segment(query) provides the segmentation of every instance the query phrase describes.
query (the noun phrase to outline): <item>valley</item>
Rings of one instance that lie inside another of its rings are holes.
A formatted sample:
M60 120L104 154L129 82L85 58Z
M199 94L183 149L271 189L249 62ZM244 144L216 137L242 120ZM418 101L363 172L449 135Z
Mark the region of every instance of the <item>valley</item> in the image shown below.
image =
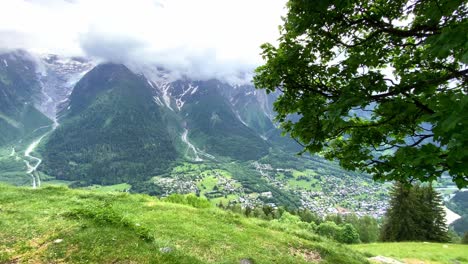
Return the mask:
M37 169L42 162L42 159L30 155L37 147L40 144L41 140L48 134L44 134L44 135L32 142L27 148L24 153L25 160L24 161L27 167L27 172L30 176L31 174L32 182L32 186L33 188L40 187L41 185L41 181L39 176L35 175ZM32 161L36 163L33 165L31 165L30 161L28 160L34 160Z
M42 185L59 184L79 188L92 188L98 190L119 190L165 197L175 193L192 194L209 199L213 205L239 205L243 208L267 206L274 208L284 207L292 210L307 209L321 216L353 213L359 216L381 217L386 213L389 185L373 181L368 175L344 170L337 164L319 156L295 155L300 149L296 143L287 137L282 138L273 118L272 103L278 95L255 90L252 85L236 85L214 80L203 81L175 78L168 72L150 65L136 65L101 64L85 59L75 59L48 55L42 57L41 71L36 74L38 87L35 105L52 120L49 124L39 126L12 146L0 146L0 181L36 188ZM24 158L17 154L24 153Z
M32 263L199 264L468 264L468 34L468 0L409 1L325 0L188 1L184 0L104 1L78 0L0 0L0 194L0 264Z
M291 168L275 168L268 164L263 164L256 161L247 163L233 164L218 164L184 163L174 168L166 175L153 177L150 183L160 191L153 193L164 197L176 192L184 194L195 193L210 200L214 204L239 204L244 208L248 207L252 208L267 205L274 207L283 206L308 209L322 216L330 214L353 212L360 216L369 215L376 217L382 217L385 212L387 204L387 185L377 184L370 179L363 178L359 179L346 175L330 175L322 170L315 172L316 166L310 161L306 169L301 171ZM249 180L238 176L246 172L252 175ZM271 185L275 189L276 193L269 189ZM259 187L262 183L266 187Z

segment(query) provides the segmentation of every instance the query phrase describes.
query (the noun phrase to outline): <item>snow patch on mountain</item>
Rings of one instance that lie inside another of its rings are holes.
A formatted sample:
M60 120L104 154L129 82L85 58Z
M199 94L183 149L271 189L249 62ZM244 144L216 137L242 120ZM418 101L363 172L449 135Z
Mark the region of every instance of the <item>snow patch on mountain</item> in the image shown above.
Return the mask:
M198 89L198 86L197 86L192 90L191 95L192 95L196 93Z
M163 70L155 66L151 65L129 64L128 63L127 67L133 72L137 74L142 74L147 80L147 81L152 88L158 91L161 95L165 106L172 111L175 111L171 106L171 97L170 90L173 79L169 72Z
M154 90L155 88L152 83L152 82L147 79L147 82Z
M198 90L198 86L195 86L191 84L193 83L189 83L180 95L176 96L176 104L179 111L181 110L185 103L184 98L187 95L192 95Z
M170 86L171 88L170 83L164 82L160 82L157 86L162 93L163 95L163 99L166 105L170 110L174 111L172 107L171 106L171 98L169 92Z
M57 126L57 113L67 106L65 103L72 92L74 86L82 77L96 65L94 62L81 58L74 58L62 57L51 54L48 54L35 57L36 64L38 68L37 72L39 81L41 86L42 100L35 106L41 111L55 122Z
M159 97L155 96L154 95L153 99L157 105L162 106L164 106L164 104L160 99Z
M240 121L241 123L248 127L249 127L247 123L242 119L238 111L235 111L236 116Z

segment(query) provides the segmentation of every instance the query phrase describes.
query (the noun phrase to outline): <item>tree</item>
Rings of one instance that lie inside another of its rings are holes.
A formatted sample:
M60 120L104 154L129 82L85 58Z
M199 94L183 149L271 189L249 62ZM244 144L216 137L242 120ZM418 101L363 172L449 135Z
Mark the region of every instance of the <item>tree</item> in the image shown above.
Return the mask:
M341 229L338 236L338 241L342 243L351 244L359 243L360 241L359 234L355 227L353 225L349 224L344 224L344 225Z
M390 198L389 207L387 211L384 224L381 233L381 241L407 241L416 240L416 223L413 218L415 208L413 208L414 196L408 187L402 184L395 184L390 193Z
M360 218L357 226L356 227L358 230L359 235L360 239L363 243L370 243L375 242L378 240L379 234L379 227L376 219L369 216L365 216L361 218Z
M376 242L378 239L380 230L378 223L376 219L370 216L366 215L359 217L355 214L348 214L343 217L343 221L354 226L358 232L360 241L364 243L369 243Z
M441 197L432 187L431 185L425 186L418 185L412 186L405 185L400 183L396 183L391 191L390 196L391 197L389 207L387 211L385 221L381 231L381 239L384 241L430 241L445 242L448 240L447 227L445 223L445 211L443 210Z
M460 189L468 185L468 34L468 8L465 0L407 0L385 1L353 0L322 0L316 1L290 0L287 5L288 13L280 30L281 35L277 48L271 44L262 44L262 55L267 64L257 68L254 80L256 87L280 94L274 105L281 128L304 146L304 151L315 153L321 152L327 159L338 159L343 168L371 173L376 180L411 182L416 179L423 182L431 182L447 172Z
M463 244L468 244L468 232L465 232L461 242Z
M334 222L329 221L325 221L318 225L317 229L317 233L322 236L324 236L333 239L337 239L338 235L340 232L340 227Z
M440 194L435 191L431 184L428 186L422 187L418 186L419 188L418 199L418 203L421 207L422 214L419 226L423 231L425 236L425 240L434 241L448 241L449 239L447 226L445 220L446 213L443 207L443 200Z
M253 216L257 218L264 219L268 219L261 207L255 207L255 209L253 211Z
M341 215L339 214L328 214L330 215L326 215L325 220L326 221L328 221L336 223L338 225L344 224L343 223L343 219Z
M307 209L302 209L304 210L299 210L297 214L301 219L301 221L309 223L320 224L321 220L321 219L318 214Z
M286 211L285 211L278 220L280 221L278 222L292 224L297 224L301 222L301 221L300 217L292 214Z

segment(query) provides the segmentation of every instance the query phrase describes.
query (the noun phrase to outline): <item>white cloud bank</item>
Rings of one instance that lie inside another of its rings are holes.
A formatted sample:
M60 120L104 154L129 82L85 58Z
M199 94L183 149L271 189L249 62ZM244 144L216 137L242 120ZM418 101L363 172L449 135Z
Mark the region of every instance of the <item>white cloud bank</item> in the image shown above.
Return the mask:
M23 48L38 53L53 53L65 55L84 55L115 62L138 62L155 63L168 69L199 78L221 78L248 72L262 63L259 46L266 42L275 42L279 35L277 26L282 24L281 17L285 15L285 0L97 0L1 0L0 5L0 49Z

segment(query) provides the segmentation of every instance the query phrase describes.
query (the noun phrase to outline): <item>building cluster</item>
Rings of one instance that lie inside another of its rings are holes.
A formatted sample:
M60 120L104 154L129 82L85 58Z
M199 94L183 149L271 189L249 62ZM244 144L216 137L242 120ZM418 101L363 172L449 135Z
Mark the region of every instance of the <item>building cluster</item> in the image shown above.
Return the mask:
M311 184L315 183L319 187L309 188L291 186L288 181L290 178L278 177L285 172L291 172L294 170L282 168L274 168L269 164L262 164L254 161L253 166L258 173L271 185L279 188L299 197L302 208L311 210L322 216L329 214L341 214L354 213L359 216L368 215L375 217L381 217L384 215L388 205L388 188L384 185L373 182L371 179L352 177L348 175L325 175L319 176L315 175L310 175L300 176L304 178L310 177ZM220 174L217 170L213 170L208 173L204 173L204 176L190 174L192 173L174 175L170 178L166 178L158 177L154 178L154 182L163 189L166 195L173 193L179 193L184 194L191 193L202 194L210 199L235 195L236 199L231 202L239 204L244 208L268 205L274 207L279 206L273 203L264 201L273 198L272 192L254 193L245 193L241 184L235 180ZM206 190L204 186L200 187L203 177L214 176L216 179L216 183L213 189ZM317 176L319 179L312 180Z
M346 175L341 175L337 176L331 175L327 175L320 177L319 188L303 188L293 187L288 183L288 179L278 177L278 172L293 171L289 169L282 169L274 168L269 164L262 164L254 161L253 166L270 184L298 195L300 198L302 208L311 210L322 216L329 214L341 214L354 213L359 216L368 215L375 217L382 217L385 213L388 206L388 188L384 185L376 183L369 179L353 177ZM309 177L313 179L314 175L300 176L303 178Z

